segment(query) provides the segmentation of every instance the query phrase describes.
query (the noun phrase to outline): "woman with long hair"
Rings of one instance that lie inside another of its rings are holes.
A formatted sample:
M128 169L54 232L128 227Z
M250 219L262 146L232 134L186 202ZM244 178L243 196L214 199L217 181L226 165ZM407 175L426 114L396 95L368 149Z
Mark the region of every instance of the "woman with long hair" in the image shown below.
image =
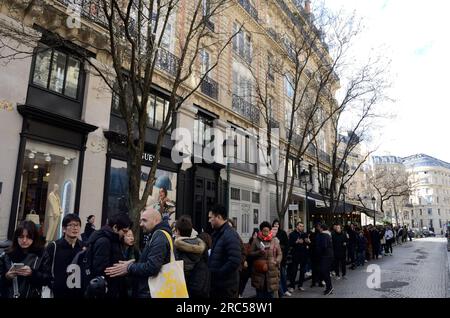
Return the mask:
M42 242L36 227L34 223L30 221L23 221L16 229L13 236L12 244L0 257L0 285L2 298L40 298L39 285L36 278L39 265L42 256L43 250Z

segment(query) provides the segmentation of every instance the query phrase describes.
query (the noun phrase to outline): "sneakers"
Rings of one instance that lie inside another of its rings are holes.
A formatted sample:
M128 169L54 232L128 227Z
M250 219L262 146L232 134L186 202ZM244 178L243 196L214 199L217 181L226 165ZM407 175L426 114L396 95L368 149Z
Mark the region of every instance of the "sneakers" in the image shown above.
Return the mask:
M289 293L293 293L294 292L294 288L290 287L289 287L287 292Z
M298 287L298 290L300 291L304 291L306 290L302 287Z
M325 295L329 295L333 293L334 292L334 288L330 288L332 289L326 289L323 294Z
M293 295L288 291L287 290L284 294L284 296L290 297Z

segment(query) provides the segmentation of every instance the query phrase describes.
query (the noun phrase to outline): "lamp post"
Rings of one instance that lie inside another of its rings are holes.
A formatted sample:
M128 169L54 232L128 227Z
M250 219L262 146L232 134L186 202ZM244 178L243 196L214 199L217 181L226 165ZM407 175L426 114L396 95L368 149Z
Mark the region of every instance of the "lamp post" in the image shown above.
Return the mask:
M372 204L372 205L374 213L374 226L376 226L376 215L375 206L376 198L374 196L371 198Z
M307 177L309 176L309 172L306 170L304 168L300 174L301 180L302 181L304 182L305 194L305 214L306 230L308 233L309 229L309 221L308 208L307 210L308 204L308 191L307 186L308 182Z

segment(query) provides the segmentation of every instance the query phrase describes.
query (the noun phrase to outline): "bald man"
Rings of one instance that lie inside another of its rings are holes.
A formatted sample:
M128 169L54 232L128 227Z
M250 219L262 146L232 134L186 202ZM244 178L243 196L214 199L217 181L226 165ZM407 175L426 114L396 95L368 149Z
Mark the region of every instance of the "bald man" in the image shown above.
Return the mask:
M128 275L135 278L136 284L133 288L133 297L143 298L147 298L151 297L148 285L148 277L155 276L159 273L162 266L170 262L170 244L166 236L162 231L166 231L170 236L171 230L167 221L163 221L160 212L148 206L141 214L140 221L140 225L144 232L150 236L149 240L145 246L138 262L130 261L122 261L112 267L106 269L105 273L111 277L123 276Z

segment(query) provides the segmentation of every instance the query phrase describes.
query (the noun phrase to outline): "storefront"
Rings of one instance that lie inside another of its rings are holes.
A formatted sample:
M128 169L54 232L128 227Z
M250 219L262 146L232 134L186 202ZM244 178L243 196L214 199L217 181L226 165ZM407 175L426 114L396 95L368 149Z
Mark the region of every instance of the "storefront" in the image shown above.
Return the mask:
M108 146L105 181L102 218L102 225L106 222L107 217L121 212L128 213L128 208L127 204L128 196L128 188L127 155L127 150L122 142L123 136L113 132L105 132L105 136L108 140ZM151 196L147 199L147 206L152 206L158 209L159 195L160 189L165 189L171 206L169 210L171 223L175 220L176 216L178 172L179 166L173 163L170 157L169 149L163 148L162 153L157 169L155 177L156 179ZM154 158L155 151L154 146L150 144L146 144L144 153L141 177L140 194L143 193Z
M78 213L81 187L81 179L83 171L83 161L87 136L91 132L98 128L75 119L68 118L28 105L18 106L18 111L23 117L23 127L20 136L20 142L9 225L8 237L11 237L18 223L26 219L31 220L39 225L39 229L47 241L57 239L61 234L61 223L64 216L70 213Z

